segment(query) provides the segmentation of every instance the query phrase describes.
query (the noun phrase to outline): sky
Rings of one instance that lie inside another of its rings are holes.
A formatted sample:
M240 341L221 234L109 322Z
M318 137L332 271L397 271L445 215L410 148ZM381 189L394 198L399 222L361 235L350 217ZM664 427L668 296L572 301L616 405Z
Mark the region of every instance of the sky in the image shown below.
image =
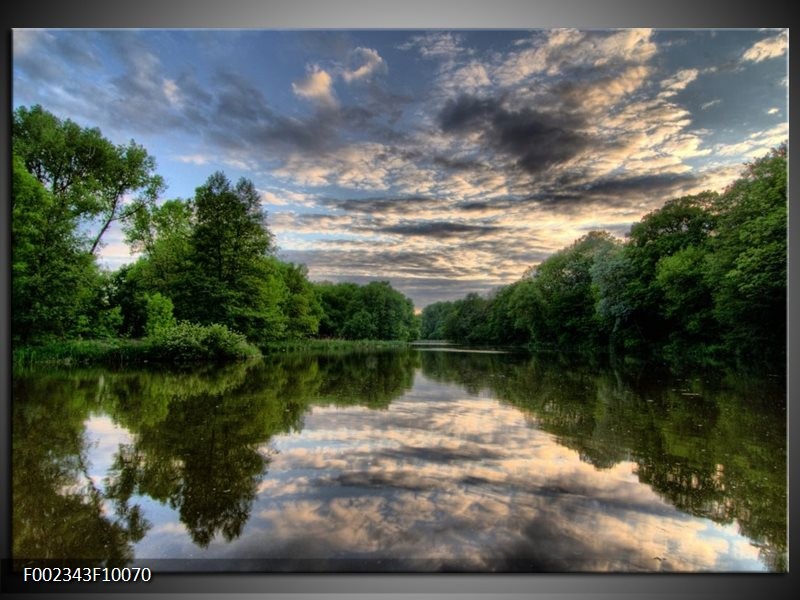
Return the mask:
M592 230L602 229L623 238L633 223L671 198L707 190L721 191L741 173L742 165L788 139L788 32L781 30L353 30L13 30L13 107L39 104L59 117L99 129L117 145L134 139L153 155L168 186L162 199L190 198L214 171L222 170L233 182L244 176L258 188L281 259L305 264L314 281L388 281L422 308L435 301L457 299L470 292L487 293L519 279L528 268ZM118 224L106 234L100 261L110 269L134 260Z

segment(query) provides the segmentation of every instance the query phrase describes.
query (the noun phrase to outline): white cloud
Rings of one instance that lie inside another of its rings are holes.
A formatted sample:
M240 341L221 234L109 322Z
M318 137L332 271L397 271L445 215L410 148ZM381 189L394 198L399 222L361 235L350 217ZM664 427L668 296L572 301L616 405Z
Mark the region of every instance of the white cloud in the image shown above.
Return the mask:
M292 83L292 88L295 94L326 107L331 108L338 106L333 89L333 80L330 74L316 65L309 68L308 76L299 82Z
M531 41L532 46L509 54L497 69L497 80L504 85L514 85L538 74L559 75L565 68L590 67L598 67L623 64L644 64L657 52L656 44L651 39L651 29L635 29L616 31L609 34L601 34L594 32L584 32L571 29L561 29L547 32L543 41L538 38Z
M775 107L774 107L767 110L767 114L772 115L779 114L780 110L779 108Z
M39 43L41 39L46 38L52 39L53 37L51 33L38 29L33 29L15 28L12 34L13 52L15 60L33 50Z
M314 202L308 194L301 193L283 189L276 188L272 190L258 190L261 195L262 202L275 206L299 205L304 206L313 206Z
M752 46L746 50L742 57L744 61L760 62L767 59L781 56L786 52L788 45L785 31L772 37L766 38L757 42Z
M178 155L174 157L178 161L187 164L191 164L201 166L211 162L211 157L203 154L191 154L187 155Z
M422 57L430 59L445 58L452 58L456 55L461 53L467 51L462 45L462 36L449 32L432 32L425 35L418 36L414 36L408 41L397 47L402 50L408 50L416 48Z
M180 107L183 103L183 98L180 89L175 81L171 79L165 78L162 87L164 94L170 103L175 106Z
M698 77L699 71L693 68L691 69L684 69L679 71L671 77L661 82L661 86L665 93L669 95L673 95L683 90Z
M351 52L351 61L360 65L350 70L345 69L342 73L342 78L348 83L359 80L368 78L377 73L386 72L386 63L375 49L359 47Z
M702 110L706 110L714 106L721 104L722 100L720 99L715 99L704 103L700 105L700 109Z

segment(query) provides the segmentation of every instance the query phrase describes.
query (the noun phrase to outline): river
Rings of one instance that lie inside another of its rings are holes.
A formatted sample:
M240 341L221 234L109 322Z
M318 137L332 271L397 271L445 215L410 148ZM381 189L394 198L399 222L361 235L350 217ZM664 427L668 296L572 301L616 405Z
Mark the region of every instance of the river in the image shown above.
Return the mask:
M678 376L656 365L606 366L564 358L427 348L404 350L292 353L234 365L197 368L190 371L87 369L38 369L13 375L12 553L16 559L79 558L97 564L154 564L170 570L584 572L715 571L783 571L787 568L786 406L785 379L726 373Z

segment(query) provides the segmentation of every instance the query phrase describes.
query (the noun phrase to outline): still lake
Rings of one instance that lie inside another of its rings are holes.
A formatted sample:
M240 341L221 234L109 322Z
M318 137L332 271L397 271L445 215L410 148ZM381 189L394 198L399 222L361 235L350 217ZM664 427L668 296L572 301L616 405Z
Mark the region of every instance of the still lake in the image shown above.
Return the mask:
M783 571L787 568L786 404L785 379L721 373L679 377L655 365L613 367L531 355L427 348L339 353L293 353L250 362L185 371L88 369L42 369L14 373L12 437L12 534L14 559L83 558L102 564L169 564L168 570L395 571Z

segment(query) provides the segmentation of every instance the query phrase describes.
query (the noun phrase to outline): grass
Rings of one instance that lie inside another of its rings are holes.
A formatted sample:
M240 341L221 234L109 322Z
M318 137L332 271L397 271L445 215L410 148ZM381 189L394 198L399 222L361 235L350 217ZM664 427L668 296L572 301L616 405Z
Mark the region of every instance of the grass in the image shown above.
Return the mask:
M309 351L351 351L407 348L410 344L404 341L320 339L311 339L273 342L263 345L260 349L246 341L243 337L217 325L206 326L181 324L149 338L139 339L117 338L86 340L53 341L37 345L18 346L13 349L13 365L15 369L41 364L51 364L68 366L97 364L113 366L136 365L144 363L163 364L180 364L210 362L224 362L268 354Z
M37 364L79 365L86 364L111 364L118 365L144 362L148 360L148 346L143 340L121 339L103 339L101 340L79 340L57 341L36 345L13 347L12 358L14 368L22 368Z
M235 333L220 325L203 326L186 323L181 324L145 339L112 338L108 339L55 341L37 345L15 347L12 352L14 369L24 368L37 364L77 365L100 364L117 366L146 363L167 364L181 364L209 362L225 362L259 356L259 350L245 340L244 336Z
M389 349L405 348L409 346L409 342L397 340L355 340L333 339L306 339L302 340L280 341L266 343L259 348L265 354L302 351L315 351L319 350L332 351Z

